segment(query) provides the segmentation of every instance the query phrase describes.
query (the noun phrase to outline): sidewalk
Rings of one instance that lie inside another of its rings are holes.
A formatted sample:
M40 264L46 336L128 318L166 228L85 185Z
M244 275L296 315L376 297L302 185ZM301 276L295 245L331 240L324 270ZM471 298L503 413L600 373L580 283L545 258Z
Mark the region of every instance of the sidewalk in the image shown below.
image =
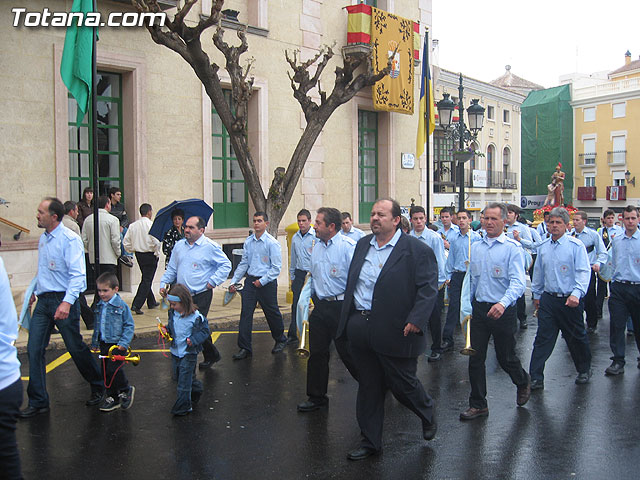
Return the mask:
M212 330L236 330L240 319L241 305L240 293L236 295L229 305L222 306L225 290L217 287L214 294L208 317L209 323ZM158 332L156 318L159 317L163 324L167 324L167 310L163 310L160 306L152 310L142 307L143 315L132 314L135 324L135 337L142 337L156 336ZM286 302L287 286L279 285L278 292L278 304L284 318L285 335L288 330L291 317L291 305ZM28 337L28 332L21 328L15 344L19 353L26 352ZM60 334L51 335L51 340L48 348L57 349L64 349L65 345ZM263 313L258 305L254 314L254 330L256 325L267 324ZM80 319L80 331L86 344L90 344L93 331L86 329L84 323ZM122 299L130 306L136 293L120 292ZM90 305L93 299L93 295L87 295L87 300ZM158 301L160 296L156 294Z

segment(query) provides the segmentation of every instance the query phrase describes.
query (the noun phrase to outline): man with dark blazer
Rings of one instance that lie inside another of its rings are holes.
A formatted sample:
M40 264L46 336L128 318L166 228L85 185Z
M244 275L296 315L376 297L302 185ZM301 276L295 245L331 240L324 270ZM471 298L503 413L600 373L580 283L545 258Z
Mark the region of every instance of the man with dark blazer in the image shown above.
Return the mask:
M382 448L382 431L386 390L390 389L397 400L418 415L422 422L423 436L427 441L433 439L437 429L433 402L416 376L417 359L426 349L425 330L437 297L437 267L435 255L428 246L402 232L399 228L401 212L399 204L393 199L380 199L373 205L370 222L372 233L359 240L350 266L337 338L347 336L359 375L356 413L362 436L360 447L348 453L349 460L360 460L380 453Z

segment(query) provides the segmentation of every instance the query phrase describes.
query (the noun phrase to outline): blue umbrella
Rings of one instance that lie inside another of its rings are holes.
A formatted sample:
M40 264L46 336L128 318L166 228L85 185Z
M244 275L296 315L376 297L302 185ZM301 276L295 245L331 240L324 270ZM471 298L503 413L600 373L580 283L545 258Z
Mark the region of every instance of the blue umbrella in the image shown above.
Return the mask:
M184 221L193 216L197 216L201 217L207 222L215 210L201 199L189 199L187 200L175 201L158 211L156 215L151 228L149 234L162 241L165 234L173 225L171 215L174 209L182 209L185 213Z

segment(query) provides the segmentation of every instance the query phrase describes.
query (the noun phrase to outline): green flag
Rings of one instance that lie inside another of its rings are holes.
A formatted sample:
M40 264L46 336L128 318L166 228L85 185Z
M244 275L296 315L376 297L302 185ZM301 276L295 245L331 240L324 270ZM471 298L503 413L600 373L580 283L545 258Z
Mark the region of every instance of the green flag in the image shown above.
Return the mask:
M78 112L78 122L82 120L89 108L89 102L92 85L92 59L93 37L93 27L78 26L75 18L72 25L67 28L60 72L63 81L69 91L76 100L79 108L82 113ZM93 0L74 0L71 12L82 12L86 18L86 14L93 11Z

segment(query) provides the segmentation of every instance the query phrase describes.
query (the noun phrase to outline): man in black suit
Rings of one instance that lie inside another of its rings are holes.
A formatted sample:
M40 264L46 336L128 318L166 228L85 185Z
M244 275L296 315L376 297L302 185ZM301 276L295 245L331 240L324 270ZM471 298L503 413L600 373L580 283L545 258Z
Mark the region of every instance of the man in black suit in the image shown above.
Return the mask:
M416 376L417 358L426 350L425 330L437 297L437 264L433 251L420 241L401 232L399 228L401 212L399 204L393 199L380 199L372 207L370 223L373 234L365 236L358 242L350 267L337 337L347 336L351 346L353 358L359 372L359 384L356 408L357 418L362 434L361 446L347 454L350 460L360 460L379 453L382 448L382 431L386 390L390 389L397 400L418 415L422 422L423 436L427 441L434 438L437 428L434 413L434 403Z

